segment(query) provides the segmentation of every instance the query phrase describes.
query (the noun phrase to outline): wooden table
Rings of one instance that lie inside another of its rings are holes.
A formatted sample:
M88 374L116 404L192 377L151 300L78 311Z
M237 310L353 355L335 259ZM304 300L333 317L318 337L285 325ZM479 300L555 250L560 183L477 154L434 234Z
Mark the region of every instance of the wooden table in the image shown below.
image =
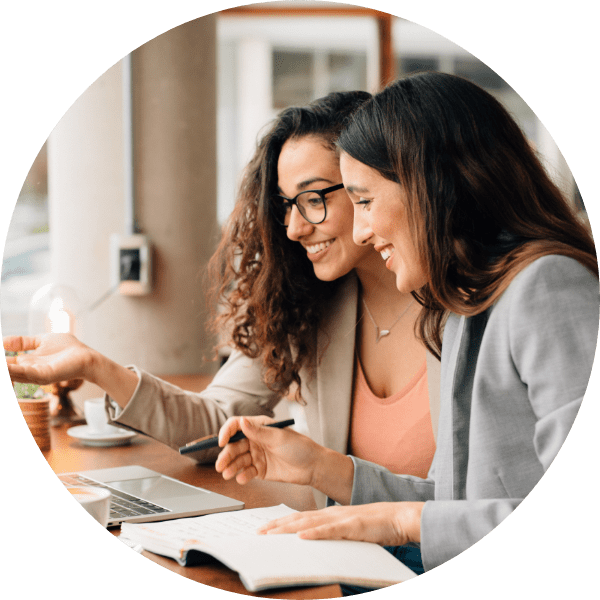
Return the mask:
M224 481L211 465L199 465L176 451L146 436L138 435L128 446L101 448L89 447L67 435L68 425L52 429L52 450L43 453L54 473L86 470L127 465L138 465L149 468L190 484L208 489L214 492L238 499L245 503L246 509L276 505L282 503L297 510L306 510L316 508L310 487L255 480L242 487L234 481ZM334 585L306 588L290 588L256 593L248 592L241 583L237 574L220 563L182 568L176 561L144 551L143 555L158 564L187 578L224 590L246 595L270 598L296 598L309 599L341 597L341 591L339 585ZM183 378L170 378L173 382L191 389L205 386L205 379ZM118 528L112 532L119 534Z

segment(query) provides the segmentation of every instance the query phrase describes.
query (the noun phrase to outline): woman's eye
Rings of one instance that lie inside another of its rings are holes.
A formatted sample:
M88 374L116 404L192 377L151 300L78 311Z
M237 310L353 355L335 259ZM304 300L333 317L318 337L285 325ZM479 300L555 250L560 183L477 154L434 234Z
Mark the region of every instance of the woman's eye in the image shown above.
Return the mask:
M355 204L365 207L369 206L371 204L371 200L360 198L358 202Z

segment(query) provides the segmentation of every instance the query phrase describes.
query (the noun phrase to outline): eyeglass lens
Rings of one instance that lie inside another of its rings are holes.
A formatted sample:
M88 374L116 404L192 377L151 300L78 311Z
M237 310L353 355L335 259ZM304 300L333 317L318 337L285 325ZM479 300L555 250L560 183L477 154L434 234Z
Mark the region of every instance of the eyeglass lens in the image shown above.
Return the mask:
M276 197L274 201L275 216L280 223L285 225L291 212L293 204L296 204L301 215L308 221L314 224L322 222L325 218L326 211L323 197L318 192L312 191L305 191L296 196L293 203L280 196Z
M296 197L296 203L303 217L312 223L319 223L324 219L325 213L325 205L322 196L315 192L308 191L300 194Z

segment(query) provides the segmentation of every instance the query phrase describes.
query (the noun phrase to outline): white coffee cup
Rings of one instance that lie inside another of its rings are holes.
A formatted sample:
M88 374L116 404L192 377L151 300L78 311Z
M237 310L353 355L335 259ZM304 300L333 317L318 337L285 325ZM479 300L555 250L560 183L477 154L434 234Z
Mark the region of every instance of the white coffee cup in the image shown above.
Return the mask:
M108 423L108 417L106 413L104 398L95 398L84 401L84 413L90 434L99 434L114 432L115 428Z
M107 488L89 487L80 486L82 487L71 487L67 489L86 511L104 527L108 525L111 493Z

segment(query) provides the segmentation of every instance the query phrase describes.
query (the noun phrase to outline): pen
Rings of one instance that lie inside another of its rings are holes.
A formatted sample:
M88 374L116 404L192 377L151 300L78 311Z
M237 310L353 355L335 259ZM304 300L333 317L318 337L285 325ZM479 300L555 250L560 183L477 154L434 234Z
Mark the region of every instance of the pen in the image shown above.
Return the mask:
M218 435L211 435L191 442L182 447L179 448L179 454L185 454L211 448L218 447ZM267 427L284 428L295 424L294 418L282 421L268 424L266 424ZM233 443L246 438L243 432L239 431L231 437L228 443Z

